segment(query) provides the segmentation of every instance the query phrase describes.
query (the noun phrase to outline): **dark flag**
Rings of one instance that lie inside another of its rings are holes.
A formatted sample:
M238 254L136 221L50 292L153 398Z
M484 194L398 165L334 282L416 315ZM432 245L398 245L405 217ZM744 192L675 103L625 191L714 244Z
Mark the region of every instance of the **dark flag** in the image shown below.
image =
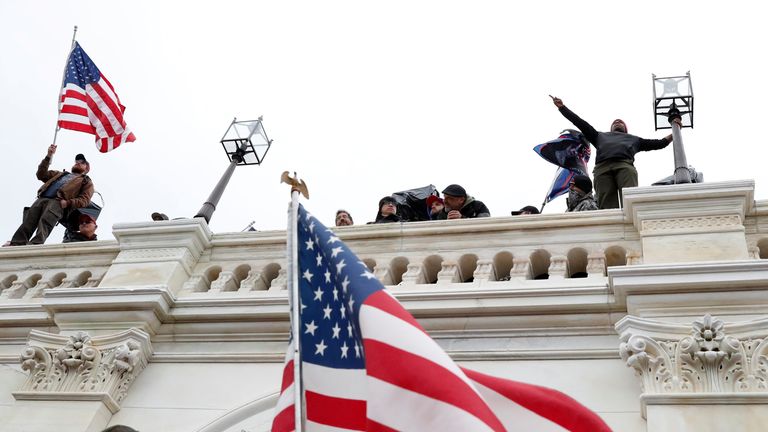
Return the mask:
M549 202L558 196L562 195L568 191L570 181L575 174L589 175L587 166L591 153L591 149L589 144L584 137L582 133L576 130L566 129L560 133L558 138L536 146L534 147L534 151L547 161L559 167L552 184L545 199L545 203Z

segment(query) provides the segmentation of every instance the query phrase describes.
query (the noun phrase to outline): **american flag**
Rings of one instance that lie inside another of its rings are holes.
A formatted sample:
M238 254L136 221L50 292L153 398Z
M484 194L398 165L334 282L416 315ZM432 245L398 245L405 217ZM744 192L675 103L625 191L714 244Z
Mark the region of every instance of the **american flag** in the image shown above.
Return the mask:
M558 431L601 432L610 430L598 416L567 396L554 390L493 377L459 367L448 356L426 333L411 315L390 295L362 261L331 231L299 205L298 214L298 270L299 274L301 366L306 431L381 431L404 430L431 431ZM272 427L273 431L295 431L294 400L295 390L292 345L297 339L294 334L288 347L280 397Z
M128 129L123 116L125 110L112 86L76 41L68 60L61 95L58 122L59 127L92 134L96 136L96 145L100 152L108 152L118 147L124 142L131 142L135 140L134 134Z

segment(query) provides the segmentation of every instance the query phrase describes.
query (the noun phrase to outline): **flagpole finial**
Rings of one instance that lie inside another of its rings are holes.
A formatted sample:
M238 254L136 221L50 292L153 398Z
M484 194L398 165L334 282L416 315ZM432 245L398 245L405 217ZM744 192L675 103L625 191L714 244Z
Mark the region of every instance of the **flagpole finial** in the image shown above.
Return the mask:
M288 171L284 171L281 176L281 183L285 183L291 185L291 192L296 191L300 193L307 199L309 199L309 195L307 186L303 179L299 179L294 171L293 177L290 176Z

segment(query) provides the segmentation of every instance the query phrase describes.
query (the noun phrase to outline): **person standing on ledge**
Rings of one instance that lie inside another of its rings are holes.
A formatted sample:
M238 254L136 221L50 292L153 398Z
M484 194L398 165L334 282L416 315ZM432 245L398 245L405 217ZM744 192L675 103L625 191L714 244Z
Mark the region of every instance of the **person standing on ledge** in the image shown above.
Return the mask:
M599 132L565 106L561 99L550 95L555 105L563 116L567 119L583 133L585 137L596 149L595 167L593 171L594 179L594 186L597 196L597 203L600 209L619 208L621 190L626 187L634 187L638 185L638 175L634 163L634 157L637 152L663 149L672 142L672 135L659 139L644 139L627 133L627 127L623 120L619 119L614 120L610 128L610 132ZM680 118L675 121L681 126Z
M38 179L44 183L38 191L36 200L31 207L25 209L22 224L13 235L10 245L43 244L49 235L51 230L62 216L65 210L85 207L89 204L94 191L94 184L87 175L91 166L82 154L75 155L75 163L72 167L72 172L51 170L48 169L57 146L53 143L48 149L46 157L39 164L36 175ZM34 238L31 234L36 231Z

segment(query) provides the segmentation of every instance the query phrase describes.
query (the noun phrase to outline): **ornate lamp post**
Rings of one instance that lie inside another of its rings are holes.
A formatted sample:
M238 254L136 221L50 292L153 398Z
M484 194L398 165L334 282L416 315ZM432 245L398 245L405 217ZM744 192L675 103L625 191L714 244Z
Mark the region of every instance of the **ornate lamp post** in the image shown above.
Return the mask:
M273 141L268 138L262 123L262 116L256 120L238 121L235 117L220 142L230 160L230 164L206 201L195 216L204 218L209 223L213 213L237 165L261 165Z
M682 122L682 127L693 127L693 94L689 72L684 76L658 77L652 74L654 97L654 117L655 129L672 129L675 170L674 175L674 183L691 183L692 181L683 145L681 134L681 127L672 121L679 118Z

